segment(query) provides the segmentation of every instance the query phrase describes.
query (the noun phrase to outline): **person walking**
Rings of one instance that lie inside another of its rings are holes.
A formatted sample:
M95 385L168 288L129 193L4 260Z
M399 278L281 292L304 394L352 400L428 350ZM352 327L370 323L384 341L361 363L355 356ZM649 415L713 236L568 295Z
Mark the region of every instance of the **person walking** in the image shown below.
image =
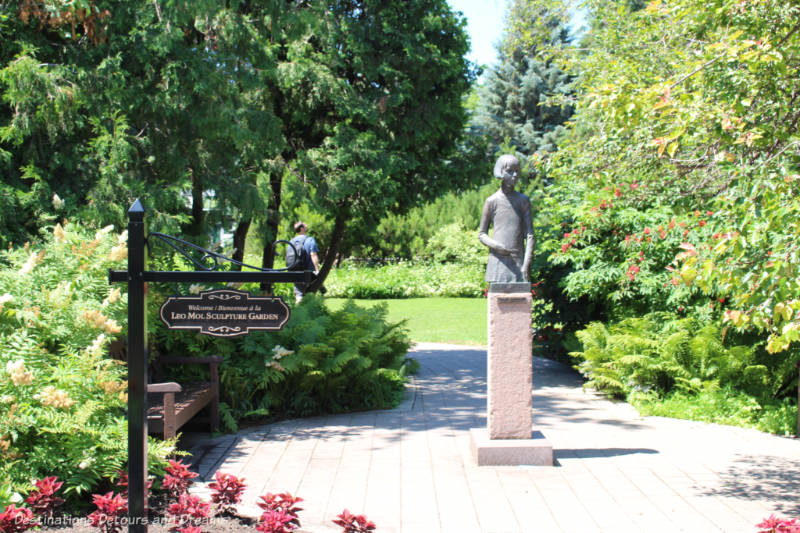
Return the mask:
M296 233L295 237L291 239L291 243L294 247L298 255L297 259L300 263L292 270L312 270L316 275L319 270L319 248L314 238L308 234L308 225L301 221L297 221L293 227ZM297 304L301 301L307 290L309 284L303 283L294 283L294 290Z

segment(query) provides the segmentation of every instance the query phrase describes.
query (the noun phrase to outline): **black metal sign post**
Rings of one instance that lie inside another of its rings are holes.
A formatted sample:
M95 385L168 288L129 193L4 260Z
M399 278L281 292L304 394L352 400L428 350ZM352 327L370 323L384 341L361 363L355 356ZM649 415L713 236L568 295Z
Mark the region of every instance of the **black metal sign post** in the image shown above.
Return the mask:
M146 404L146 388L148 353L146 339L146 304L147 298L144 274L146 259L144 209L138 198L129 211L128 242L128 486L129 532L146 532L147 431Z
M147 236L145 225L145 210L138 198L129 210L128 241L128 271L109 271L109 282L128 282L128 524L128 533L146 533L148 529L146 502L147 484L147 443L146 392L148 349L146 339L147 282L264 282L272 284L283 282L311 283L316 277L312 271L269 270L243 271L217 271L218 260L234 261L171 236L155 233ZM239 311L229 312L225 309L195 309L199 312L208 312L194 329L211 334L210 328L230 334L246 334L251 329L280 329L289 317L289 310L280 298L253 298L248 295L248 308L242 321L236 322ZM203 270L189 271L147 271L147 244L150 237L159 239L188 257ZM192 258L175 243L200 251L216 265L208 269ZM242 291L221 290L209 291L205 294L239 293L245 295ZM165 320L169 329L189 329L177 326ZM245 328L234 332L236 327ZM187 324L176 319L176 323Z

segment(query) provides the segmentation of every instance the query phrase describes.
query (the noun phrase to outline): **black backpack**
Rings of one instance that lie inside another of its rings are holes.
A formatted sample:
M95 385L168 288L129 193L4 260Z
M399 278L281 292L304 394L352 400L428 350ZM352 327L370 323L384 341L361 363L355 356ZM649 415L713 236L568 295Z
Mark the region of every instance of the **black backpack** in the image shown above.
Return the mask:
M286 245L286 265L289 270L296 271L300 271L305 270L309 262L309 256L307 251L304 246L307 236L302 235L296 237L291 240L291 244L295 246ZM297 257L294 256L296 252Z

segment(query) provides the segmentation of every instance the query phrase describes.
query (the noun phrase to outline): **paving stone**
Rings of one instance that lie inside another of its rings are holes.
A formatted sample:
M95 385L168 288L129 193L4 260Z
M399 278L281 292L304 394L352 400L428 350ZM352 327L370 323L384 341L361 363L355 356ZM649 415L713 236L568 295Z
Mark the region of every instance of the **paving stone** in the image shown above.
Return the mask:
M469 428L486 426L486 352L483 348L418 343L411 355L422 364L397 409L289 420L242 431L238 435L200 441L194 447L198 470L206 483L198 482L193 492L208 495L207 483L217 470L244 476L249 484L239 511L250 516L259 516L258 497L268 492L288 492L304 498L301 531L320 533L339 530L330 522L345 508L356 514L366 513L384 533L543 533L719 531L753 533L756 524L771 513L788 517L800 517L800 441L768 435L752 430L657 417L642 417L627 403L610 401L595 392L583 390L581 378L567 366L534 357L533 423L553 445L557 467L477 467L470 451Z

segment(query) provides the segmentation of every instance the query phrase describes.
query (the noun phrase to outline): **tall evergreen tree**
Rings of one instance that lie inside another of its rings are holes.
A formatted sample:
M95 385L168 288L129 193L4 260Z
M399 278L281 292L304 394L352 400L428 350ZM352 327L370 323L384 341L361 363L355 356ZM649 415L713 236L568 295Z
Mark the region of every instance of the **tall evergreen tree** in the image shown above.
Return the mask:
M557 17L549 15L540 9L532 10L530 1L515 0L510 7L504 43L500 48L499 63L488 71L486 80L480 91L480 102L473 124L478 132L489 137L491 148L496 152L501 146L512 145L522 156L531 156L535 153L554 151L560 135L565 131L563 125L572 113L572 107L565 103L571 93L571 77L552 61L537 54L541 46L568 42L567 30Z

